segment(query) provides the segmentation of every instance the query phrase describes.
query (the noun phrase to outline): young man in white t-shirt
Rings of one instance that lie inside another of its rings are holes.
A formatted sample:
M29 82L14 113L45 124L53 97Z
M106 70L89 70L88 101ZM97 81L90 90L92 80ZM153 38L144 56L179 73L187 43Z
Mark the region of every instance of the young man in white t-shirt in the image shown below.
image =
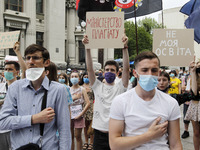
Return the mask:
M182 147L180 137L180 125L179 127L180 110L177 101L170 96L160 91L155 88L158 82L157 78L159 71L160 62L157 56L153 52L147 51L139 54L135 59L135 67L134 76L138 79L138 83L136 87L116 97L113 101L110 112L109 133L109 140L111 149L116 149L123 150L127 149L142 150L167 150L171 149L182 150ZM166 143L169 141L169 144Z
M118 64L113 60L105 62L105 68L104 66L105 72L105 84L100 81L96 79L95 73L93 69L93 65L92 60L90 49L86 49L86 57L87 69L89 77L89 81L92 88L94 92L95 98L94 108L93 119L93 123L92 127L95 129L94 132L94 141L93 145L95 150L110 150L108 138L109 118L110 108L112 101L114 97L126 91L127 85L128 87L129 71L129 61L128 48L127 46L128 40L127 36L124 35L122 39L123 43L124 43L123 54L123 68L122 77L121 81L117 82L118 83L115 82L117 71L118 73L119 68ZM87 36L84 36L83 43L83 44L87 44L89 41Z

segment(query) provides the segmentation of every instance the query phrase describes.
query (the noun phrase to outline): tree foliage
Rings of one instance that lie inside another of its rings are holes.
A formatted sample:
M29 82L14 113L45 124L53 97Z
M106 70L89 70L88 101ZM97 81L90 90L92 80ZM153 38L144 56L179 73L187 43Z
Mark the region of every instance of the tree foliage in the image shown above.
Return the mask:
M138 51L139 53L143 51L148 51L146 50L152 51L153 35L153 29L160 28L162 28L162 25L157 23L154 18L149 18L145 17L143 20L139 20L137 23L138 42ZM136 47L136 40L135 23L132 21L126 21L124 25L126 34L127 35L129 39L128 46L130 48L128 48L130 59L132 62L137 54ZM122 51L118 49L116 49L115 52L114 57L115 55L115 59L120 58L122 58Z

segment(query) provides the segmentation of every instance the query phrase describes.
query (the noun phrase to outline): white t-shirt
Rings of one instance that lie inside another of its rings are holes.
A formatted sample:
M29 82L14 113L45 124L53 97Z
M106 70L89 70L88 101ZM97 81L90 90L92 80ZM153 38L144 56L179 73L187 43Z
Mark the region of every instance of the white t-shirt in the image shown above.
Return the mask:
M118 120L124 120L125 124L123 135L124 136L135 136L140 135L146 132L150 126L157 117L161 117L162 118L160 122L161 123L162 123L167 120L170 121L176 120L181 117L180 113L180 109L176 100L169 95L162 92L156 89L155 95L154 96L151 101L145 101L139 97L135 91L135 88L134 88L116 97L113 101L110 112L110 118L112 118ZM160 138L153 140L134 149L135 150L169 150L169 147L167 143L167 133Z
M126 91L126 89L123 85L122 80L118 82L111 86L112 85L107 85L103 83L96 79L92 87L95 97L94 109L93 116L93 122L92 127L95 129L103 131L108 131L109 125L109 119L110 107L114 97Z

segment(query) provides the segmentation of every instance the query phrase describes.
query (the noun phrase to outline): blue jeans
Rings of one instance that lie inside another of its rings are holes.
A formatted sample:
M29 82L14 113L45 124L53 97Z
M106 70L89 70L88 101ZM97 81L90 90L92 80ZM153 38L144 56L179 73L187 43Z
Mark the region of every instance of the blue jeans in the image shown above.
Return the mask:
M108 133L104 133L98 130L94 129L94 138L93 149L96 150L110 150L109 143L109 138Z

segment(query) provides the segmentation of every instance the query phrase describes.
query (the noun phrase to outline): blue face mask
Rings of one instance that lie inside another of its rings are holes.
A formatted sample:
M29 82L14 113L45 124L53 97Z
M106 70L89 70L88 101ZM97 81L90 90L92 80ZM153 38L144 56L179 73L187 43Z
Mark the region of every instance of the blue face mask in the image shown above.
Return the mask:
M13 72L10 72L6 71L5 70L4 75L7 80L11 80L14 79Z
M170 77L174 77L176 75L172 73L171 72Z
M65 83L65 79L59 79L57 80L61 83Z
M83 82L87 84L89 83L89 79L87 78L83 78Z
M70 80L73 85L75 85L79 83L79 79L77 78L71 78Z
M152 90L157 86L158 82L158 77L157 76L149 75L139 75L139 83L143 90L147 91L151 91Z
M131 84L134 80L135 78L133 75L130 80Z

